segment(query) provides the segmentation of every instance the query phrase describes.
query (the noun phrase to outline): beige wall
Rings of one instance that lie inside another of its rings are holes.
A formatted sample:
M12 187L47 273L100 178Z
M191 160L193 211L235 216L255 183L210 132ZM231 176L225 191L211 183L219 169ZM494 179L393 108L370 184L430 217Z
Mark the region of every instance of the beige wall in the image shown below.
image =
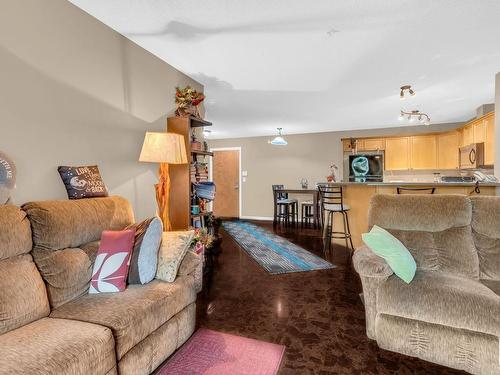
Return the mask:
M497 130L500 129L500 113L496 113L495 116L495 149L500 150L500 131ZM495 108L500 108L500 73L496 73L495 96ZM500 152L495 152L494 173L497 178L500 179ZM497 188L497 194L500 194L500 188Z
M58 165L83 165L98 164L104 179L111 193L124 196L133 203L138 219L154 214L156 207L153 188L156 178L156 165L139 163L138 158L145 130L164 131L167 115L173 114L175 86L189 84L200 90L202 86L66 1L62 0L7 0L2 2L0 16L0 149L10 155L16 164L18 172L17 187L14 193L14 203L21 204L29 200L60 199L67 197L56 169Z
M458 127L461 124L436 124L429 127L425 126L381 129L365 131L333 132L284 136L288 142L288 146L274 146L267 143L273 137L262 137L210 140L209 144L211 148L232 147L241 147L242 171L247 171L248 175L241 188L242 200L241 216L265 218L272 217L273 213L271 184L283 184L289 187L299 187L301 178L308 178L309 186L313 186L318 182L325 182L326 176L330 173L329 166L335 164L342 169L343 157L341 138L354 137L411 134L438 131L444 131ZM342 178L342 170L339 170L340 178ZM299 199L308 199L309 197L303 196Z

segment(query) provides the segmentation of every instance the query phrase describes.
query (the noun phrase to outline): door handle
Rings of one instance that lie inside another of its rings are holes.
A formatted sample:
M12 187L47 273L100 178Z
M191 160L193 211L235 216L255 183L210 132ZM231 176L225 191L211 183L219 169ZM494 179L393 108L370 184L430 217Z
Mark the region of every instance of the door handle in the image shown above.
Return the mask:
M238 190L239 189L239 185L235 185L234 188L234 189Z
M469 160L471 164L474 164L475 162L475 158L476 160L475 155L476 153L474 149L471 149L471 150L469 154Z

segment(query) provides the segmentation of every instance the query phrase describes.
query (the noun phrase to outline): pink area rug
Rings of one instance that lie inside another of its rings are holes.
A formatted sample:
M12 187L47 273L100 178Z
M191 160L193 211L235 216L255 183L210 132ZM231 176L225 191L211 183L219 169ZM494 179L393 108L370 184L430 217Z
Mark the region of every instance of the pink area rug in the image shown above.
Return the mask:
M159 371L156 375L195 375L199 374L216 375L277 375L285 348L281 345L274 344L234 335L214 331L206 329L199 329L189 340Z

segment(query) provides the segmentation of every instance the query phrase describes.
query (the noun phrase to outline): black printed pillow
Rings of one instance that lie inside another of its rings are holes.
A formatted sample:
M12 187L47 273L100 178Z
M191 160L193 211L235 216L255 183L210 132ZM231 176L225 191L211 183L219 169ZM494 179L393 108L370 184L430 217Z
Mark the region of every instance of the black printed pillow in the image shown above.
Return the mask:
M58 171L64 183L69 199L78 199L96 197L104 197L108 196L108 193L97 166L83 166L79 167L59 166Z

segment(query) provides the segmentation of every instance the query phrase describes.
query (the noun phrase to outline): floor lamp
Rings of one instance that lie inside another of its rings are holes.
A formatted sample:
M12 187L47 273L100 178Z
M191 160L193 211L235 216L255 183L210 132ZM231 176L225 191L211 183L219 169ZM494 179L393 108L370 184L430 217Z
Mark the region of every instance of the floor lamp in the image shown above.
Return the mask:
M186 164L187 160L184 136L173 133L166 133L146 132L140 156L139 161L144 162L160 163L159 170L159 182L155 186L156 194L156 198L158 206L158 213L163 223L164 230L169 231L172 229L169 217L169 193L170 189L169 164Z

